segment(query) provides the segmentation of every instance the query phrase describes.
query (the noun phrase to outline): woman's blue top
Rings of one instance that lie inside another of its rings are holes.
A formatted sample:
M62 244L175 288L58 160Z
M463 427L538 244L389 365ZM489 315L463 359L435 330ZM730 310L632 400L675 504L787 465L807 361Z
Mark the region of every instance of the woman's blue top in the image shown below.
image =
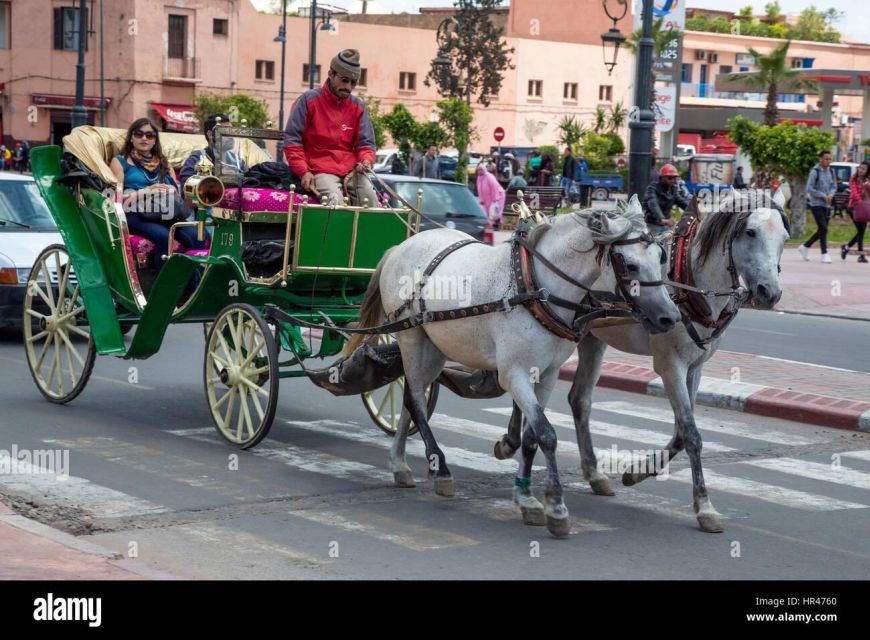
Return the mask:
M129 162L121 155L115 156L119 161L124 171L124 187L125 191L134 191L151 186L160 182L160 172L159 168L152 173L139 166ZM169 171L162 182L175 186L177 186Z

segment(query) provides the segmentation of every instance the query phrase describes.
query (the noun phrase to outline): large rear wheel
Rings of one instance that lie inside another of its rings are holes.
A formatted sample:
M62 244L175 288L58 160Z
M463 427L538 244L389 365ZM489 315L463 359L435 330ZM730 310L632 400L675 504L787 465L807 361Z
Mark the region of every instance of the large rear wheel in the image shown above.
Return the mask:
M267 435L274 418L277 403L279 380L277 346L268 325L256 309L246 304L232 304L222 310L209 330L204 363L204 380L207 399L213 420L220 435L233 445L243 449L254 447Z
M51 402L61 404L71 401L82 392L90 376L94 365L96 349L88 324L78 282L65 246L57 244L45 248L35 262L28 279L24 300L24 314L23 331L27 361L33 379L42 395Z
M385 386L370 392L362 393L362 398L365 409L378 427L388 435L395 436L403 405L404 386L405 380L402 376ZM434 382L426 389L427 417L431 417L437 403L439 388L438 382ZM395 338L390 335L380 335L376 344L382 345L395 342ZM409 431L409 435L417 432L417 426L412 422Z

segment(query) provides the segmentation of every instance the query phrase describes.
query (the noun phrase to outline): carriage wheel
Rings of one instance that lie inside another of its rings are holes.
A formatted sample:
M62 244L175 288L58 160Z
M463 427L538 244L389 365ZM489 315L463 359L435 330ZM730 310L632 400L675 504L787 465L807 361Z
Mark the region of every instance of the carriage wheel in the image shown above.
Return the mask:
M206 394L213 420L220 435L233 445L243 449L253 447L266 436L273 422L277 404L279 375L276 343L266 322L255 308L246 304L232 304L222 310L209 331L206 347L204 366L204 379Z
M24 300L24 341L28 364L33 379L41 393L51 402L61 404L71 401L82 392L90 376L94 365L96 349L87 321L84 305L69 256L64 246L57 244L45 248L37 259L28 279Z
M403 376L385 386L370 392L362 393L362 399L366 410L377 426L388 435L395 436L399 419L403 405L404 384L405 380ZM431 417L437 402L439 387L438 383L434 381L427 389L425 393L427 402L427 417ZM381 345L395 342L395 338L390 335L380 335L377 343ZM416 433L417 428L412 421L409 431L409 435Z

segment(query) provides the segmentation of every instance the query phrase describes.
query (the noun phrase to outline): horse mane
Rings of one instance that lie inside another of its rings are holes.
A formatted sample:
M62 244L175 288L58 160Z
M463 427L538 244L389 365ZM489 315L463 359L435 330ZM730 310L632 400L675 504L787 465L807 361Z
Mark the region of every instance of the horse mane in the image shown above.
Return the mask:
M621 203L617 208L608 210L596 209L588 209L561 216L548 216L545 221L534 226L526 238L530 245L535 246L549 229L572 221L584 224L590 232L594 243L600 245L607 245L628 235L646 233L647 229L643 212L639 204L635 203L633 198L633 202L626 204ZM629 224L619 224L623 220Z
M698 259L699 264L703 264L713 252L718 243L737 236L745 230L750 216L759 208L769 208L779 211L779 207L772 199L769 193L764 190L751 190L739 194L732 192L724 196L720 196L719 207L701 218L701 224L696 236L699 254ZM696 198L692 201L697 206Z

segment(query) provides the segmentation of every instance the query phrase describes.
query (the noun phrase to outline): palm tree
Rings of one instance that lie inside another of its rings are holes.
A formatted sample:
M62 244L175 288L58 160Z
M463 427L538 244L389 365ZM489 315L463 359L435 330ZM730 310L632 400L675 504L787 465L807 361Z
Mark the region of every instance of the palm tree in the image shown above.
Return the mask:
M616 132L625 125L627 115L627 111L620 101L619 103L611 107L611 110L607 127L609 131Z
M607 112L603 106L599 105L596 108L593 114L594 121L593 124L593 129L596 134L600 134L607 126Z
M681 37L681 32L671 29L663 30L663 17L654 22L652 29L653 49L653 57L665 49L675 40ZM629 37L626 41L625 46L636 56L638 52L638 44L642 36L642 28L638 28ZM654 68L651 73L651 82L652 94L656 93L654 90L656 78Z
M569 116L563 116L562 120L557 125L559 132L559 144L573 148L580 142L585 133L586 129L584 124L576 120L574 115Z
M729 80L743 81L747 86L767 94L766 106L763 113L765 125L772 126L776 124L779 115L777 103L779 91L817 89L817 82L801 78L799 72L790 68L787 56L791 40L786 40L783 44L775 48L766 56L750 47L748 51L753 58L758 71L753 73L733 73L728 76Z

